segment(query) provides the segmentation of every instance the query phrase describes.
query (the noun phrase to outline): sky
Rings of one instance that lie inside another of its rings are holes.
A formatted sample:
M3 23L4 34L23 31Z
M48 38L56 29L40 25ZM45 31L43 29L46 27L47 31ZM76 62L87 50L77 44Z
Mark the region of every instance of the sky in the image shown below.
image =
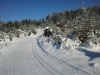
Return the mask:
M51 14L55 12L60 12L64 10L71 10L79 8L82 8L83 4L83 1L84 1L84 6L87 7L91 7L97 5L99 5L100 4L100 0L5 0L0 0L0 20L5 22L10 21L16 21L14 20L20 21L27 18L27 19L30 18L32 20L36 19L37 20L42 19L40 18L44 18L49 14Z

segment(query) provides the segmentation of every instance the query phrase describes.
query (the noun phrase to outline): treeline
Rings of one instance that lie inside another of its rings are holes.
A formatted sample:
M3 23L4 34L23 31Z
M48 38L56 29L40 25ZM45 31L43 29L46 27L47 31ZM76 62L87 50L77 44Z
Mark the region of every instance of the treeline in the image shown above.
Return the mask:
M6 22L0 21L0 30L4 32L8 32L12 30L13 29L17 29L21 28L26 27L26 28L31 26L35 27L34 26L36 27L41 26L54 25L61 22L62 21L71 21L69 22L78 20L81 21L82 19L82 18L90 20L95 20L99 21L100 19L100 6L98 5L99 6L89 7L85 9L86 8L79 8L75 10L67 10L60 12L49 14L45 17L47 18L43 18L39 20L34 20L26 19L19 21L15 20L13 23L13 21L9 21L5 23Z
M23 27L27 29L28 27L33 26L35 27L41 25L43 23L45 23L44 18L40 20L34 20L26 19L19 21L15 20L13 23L13 21L9 21L5 23L6 22L0 21L0 30L4 32L6 32L4 31L8 32L12 30L13 29L23 29ZM7 29L9 31L6 31Z
M52 15L48 14L48 16L47 14L46 21L51 22L57 24L55 23L59 22L63 20L67 21L68 20L73 20L77 18L77 17L81 17L81 18L85 15L87 15L87 17L85 18L90 19L95 18L100 20L100 6L96 6L92 7L84 8L79 8L75 10L66 10L61 12L50 14ZM85 10L86 10L86 12L82 11Z

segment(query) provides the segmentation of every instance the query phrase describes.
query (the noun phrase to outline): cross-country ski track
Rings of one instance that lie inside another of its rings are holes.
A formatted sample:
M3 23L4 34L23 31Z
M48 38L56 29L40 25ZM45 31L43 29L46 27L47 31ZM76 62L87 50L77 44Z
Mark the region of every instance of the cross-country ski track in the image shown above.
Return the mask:
M8 56L6 57L5 58L1 63L0 66L0 75L92 75L90 74L89 73L78 68L71 65L71 64L64 61L48 53L41 47L40 46L38 41L37 40L38 36L34 37L27 37L23 39L20 39L22 40L15 43L9 48L11 50L9 50L10 52Z

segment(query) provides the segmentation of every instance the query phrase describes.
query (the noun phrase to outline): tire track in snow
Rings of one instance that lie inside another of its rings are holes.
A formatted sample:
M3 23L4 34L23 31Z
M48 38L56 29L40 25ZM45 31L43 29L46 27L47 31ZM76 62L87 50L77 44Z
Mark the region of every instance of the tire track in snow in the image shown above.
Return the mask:
M71 74L78 73L77 75L82 75L80 74L85 75L92 75L87 72L76 67L60 59L59 59L56 57L48 53L40 46L39 42L37 42L38 46L40 47L42 51L45 55L46 57L47 55L49 60L49 58L53 58L51 59L59 62L56 63L59 63L59 66L61 63L62 67L64 64L65 66L70 68L74 70L75 72L71 72L73 73ZM65 69L67 69L66 67ZM75 70L76 70L77 71L75 71Z
M37 54L35 46L35 42L34 45L32 42L32 52L37 61L50 73L53 75L64 75L60 73L59 73L56 71L48 64L43 60L42 60L38 54Z

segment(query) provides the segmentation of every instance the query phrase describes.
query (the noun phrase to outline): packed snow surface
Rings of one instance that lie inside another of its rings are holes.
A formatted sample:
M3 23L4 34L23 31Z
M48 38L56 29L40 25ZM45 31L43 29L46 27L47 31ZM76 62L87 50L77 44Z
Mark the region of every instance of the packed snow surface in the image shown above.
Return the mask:
M79 47L77 42L73 42L71 39L67 39L67 41L63 44L61 45L66 45L66 48L64 49L56 47L58 46L53 45L53 42L51 41L48 42L46 37L43 37L41 36L43 32L40 30L38 30L36 35L33 35L25 37L23 36L19 38L14 38L14 41L10 42L11 41L1 42L0 45L0 75L100 75L100 47L98 46L91 49L84 47L80 46ZM95 50L96 48L96 52Z

